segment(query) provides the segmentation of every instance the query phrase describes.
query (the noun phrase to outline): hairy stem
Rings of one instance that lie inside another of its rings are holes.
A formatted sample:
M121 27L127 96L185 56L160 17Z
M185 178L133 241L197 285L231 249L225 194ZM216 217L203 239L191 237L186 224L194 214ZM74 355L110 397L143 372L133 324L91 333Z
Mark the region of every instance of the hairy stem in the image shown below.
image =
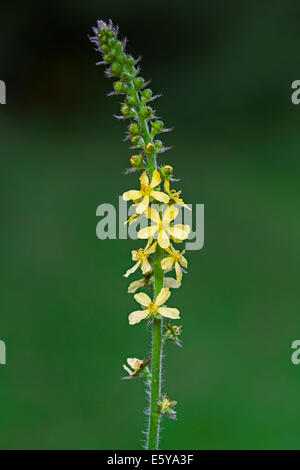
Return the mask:
M149 426L148 433L148 450L154 450L158 449L159 436L160 416L159 409L157 403L161 393L162 342L162 332L163 320L162 319L155 319L153 323L152 340L152 349L151 372L152 372L150 406ZM157 248L155 264L155 299L163 287L164 272L161 266L161 261L163 257L163 250L158 244Z
M152 330L152 346L151 369L150 403L149 418L149 424L147 436L147 448L150 450L154 450L158 449L159 437L160 415L157 401L160 397L161 393L162 340L162 333L163 321L161 317L160 319L154 319ZM163 258L164 253L162 248L157 244L156 257L154 264L154 283L155 291L154 293L155 299L163 287L164 272L161 266L161 261ZM142 118L140 115L140 109L141 105L137 106L137 117L141 130L142 135L146 144L151 143L151 137L149 131L147 120ZM156 167L156 156L148 156L148 169L150 180ZM135 95L140 104L139 95L131 84L131 93Z

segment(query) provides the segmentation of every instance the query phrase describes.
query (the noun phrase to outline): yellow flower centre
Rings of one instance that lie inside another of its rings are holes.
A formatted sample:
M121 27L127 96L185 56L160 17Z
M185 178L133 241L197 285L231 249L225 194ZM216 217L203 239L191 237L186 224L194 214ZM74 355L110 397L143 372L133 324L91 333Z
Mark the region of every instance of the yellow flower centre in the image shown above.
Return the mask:
M137 250L136 255L138 261L143 261L146 257L147 259L147 256L144 249L140 248L141 249Z
M177 252L173 254L174 261L177 262L181 263L181 255L179 251L175 251Z
M141 366L142 362L142 361L137 360L137 362L136 360L133 367L135 371L139 370Z
M148 307L148 310L150 314L156 313L158 308L158 307L155 303L151 302Z
M161 408L165 411L170 407L171 403L168 399L164 398L162 403Z
M150 186L146 185L141 185L141 191L144 195L145 196L150 196L151 192L152 192L152 188Z

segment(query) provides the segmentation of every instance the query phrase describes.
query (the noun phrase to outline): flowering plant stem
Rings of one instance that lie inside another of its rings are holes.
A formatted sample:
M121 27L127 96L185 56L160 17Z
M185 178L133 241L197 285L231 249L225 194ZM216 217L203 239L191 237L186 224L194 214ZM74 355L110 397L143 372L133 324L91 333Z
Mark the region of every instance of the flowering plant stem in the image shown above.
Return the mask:
M178 308L168 308L165 303L171 295L169 288L180 288L183 273L188 264L183 255L184 251L180 252L173 247L172 243L179 243L187 239L190 232L190 226L173 223L179 211L177 205L185 206L179 191L170 188L170 181L178 181L173 178L173 168L169 165L157 166L158 155L167 150L161 141L156 138L158 134L169 131L164 127L164 123L155 116L155 111L147 104L157 98L149 88L145 89L146 83L144 79L138 76L139 71L136 60L125 52L125 41L118 40L118 28L114 27L111 21L107 24L98 20L97 27L93 28L95 35L89 39L96 45L96 50L102 53L103 57L101 64L108 64L106 75L116 77L113 94L125 96L121 109L120 119L131 119L126 138L131 140L132 148L139 149L139 155L133 155L130 159L131 167L126 173L142 172L140 178L140 190L127 191L123 195L124 201L133 200L136 213L127 221L130 225L143 216L153 221L152 225L141 229L138 233L138 239L148 239L147 246L132 251L132 259L137 263L124 274L126 278L140 267L144 278L133 282L127 287L130 294L141 288L152 289L153 299L143 292L135 293L134 298L142 306L142 310L133 311L129 316L129 325L135 325L146 318L152 327L152 346L151 357L145 359L127 358L127 363L124 367L128 374L127 378L144 377L150 390L149 413L149 421L147 433L147 450L158 450L160 421L163 415L172 419L176 418L175 401L170 401L165 394L161 395L162 365L162 348L167 339L181 347L180 339L181 327L168 322L164 329L163 316L173 321L181 318ZM175 267L176 278L163 276L165 272L172 271ZM154 204L159 204L159 210L155 209Z
M154 450L158 448L159 433L160 419L160 415L157 403L161 393L161 380L162 358L162 336L163 318L159 319L155 319L152 328L152 349L151 372L152 378L151 383L149 423L148 436L148 450ZM156 258L154 264L155 294L155 298L157 297L163 287L164 272L161 266L161 261L163 258L163 250L157 245L156 252Z

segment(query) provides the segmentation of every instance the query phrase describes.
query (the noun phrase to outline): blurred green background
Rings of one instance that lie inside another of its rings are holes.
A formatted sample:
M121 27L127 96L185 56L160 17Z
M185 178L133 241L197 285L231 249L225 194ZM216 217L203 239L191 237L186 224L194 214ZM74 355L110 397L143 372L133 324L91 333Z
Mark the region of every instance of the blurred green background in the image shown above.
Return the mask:
M291 82L300 78L299 56L300 36L300 6L298 1L162 1L141 2L129 0L71 2L57 0L45 3L23 2L1 5L0 58L0 78L7 84L7 106L0 106L2 222L1 227L1 311L0 338L7 343L7 366L0 366L0 449L141 449L145 424L145 397L142 381L120 381L122 366L127 356L144 357L150 350L150 335L143 324L129 328L127 316L136 306L122 275L131 265L130 250L138 245L132 240L98 240L95 235L97 206L104 202L117 203L119 194L136 186L136 175L123 176L131 152L122 140L127 125L112 118L119 109L119 99L106 97L112 85L94 63L100 59L86 37L98 18L112 18L129 40L128 49L134 56L143 55L142 74L152 79L153 90L164 94L154 105L167 126L175 128L163 141L174 149L163 155L160 161L174 165L186 203L205 203L205 248L188 253L189 271L180 290L172 292L172 306L178 306L182 314L184 348L166 347L164 391L178 402L178 422L164 420L160 449L300 449L300 367L291 363L291 342L300 337L299 264L300 255L299 195L300 109L291 103Z

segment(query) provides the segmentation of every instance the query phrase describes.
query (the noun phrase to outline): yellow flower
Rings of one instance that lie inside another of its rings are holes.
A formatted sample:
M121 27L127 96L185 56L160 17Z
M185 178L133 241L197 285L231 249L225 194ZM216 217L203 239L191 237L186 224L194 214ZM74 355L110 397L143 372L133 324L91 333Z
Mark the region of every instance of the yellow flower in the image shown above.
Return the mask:
M132 199L134 203L137 204L136 210L137 214L142 214L147 210L150 201L150 197L160 202L167 204L169 201L169 196L163 192L157 191L154 189L161 183L161 178L160 173L156 170L154 170L152 178L151 183L149 183L149 179L145 170L140 177L140 182L141 186L140 190L131 190L123 193L123 200L127 201Z
M149 282L151 286L155 278L151 277L149 281L149 278L150 277L145 276L144 278L134 281L128 286L128 293L134 293L140 288L149 286ZM169 277L164 277L163 286L163 287L172 288L179 288L180 284L177 283L176 279Z
M132 260L137 262L137 263L124 274L124 277L127 277L138 269L139 265L141 267L143 274L145 274L151 271L151 266L148 260L149 255L155 252L156 248L157 242L155 242L151 245L152 241L151 237L147 243L146 247L145 248L141 248L137 250L132 250Z
M145 368L149 363L149 359L146 359L140 360L136 358L127 358L128 367L124 363L123 367L129 375L129 377L123 377L126 378L130 378L138 376Z
M139 293L134 295L135 300L143 306L146 307L144 310L134 311L129 316L129 324L132 325L136 324L151 315L159 315L163 316L167 318L176 319L180 319L180 313L178 309L174 308L162 307L163 304L167 301L170 296L170 292L168 288L162 288L155 301L153 302L147 294L143 293Z
M178 225L170 226L170 223L175 219L178 214L178 208L174 206L169 206L165 211L161 220L158 210L149 207L145 215L149 218L155 223L150 226L142 229L138 232L138 238L143 239L152 238L158 231L158 242L161 247L165 249L169 247L170 243L170 236L177 240L183 241L187 238L190 232L190 226L186 225Z
M164 188L165 192L169 195L170 199L174 201L176 203L190 210L191 210L184 202L182 198L180 198L181 191L177 191L173 189L171 191L170 186L170 182L167 178L164 183Z
M123 368L127 371L129 375L132 375L140 369L143 363L143 361L136 358L127 358L127 361L128 365L134 370L128 369L130 368L125 365L123 365Z
M182 255L185 253L185 249L181 252L177 250L171 245L170 248L165 249L167 250L165 251L171 255L166 257L161 261L161 266L163 270L168 271L169 271L174 268L173 267L175 263L175 267L177 283L180 284L182 280L182 271L180 266L182 266L186 269L188 264L186 258Z

